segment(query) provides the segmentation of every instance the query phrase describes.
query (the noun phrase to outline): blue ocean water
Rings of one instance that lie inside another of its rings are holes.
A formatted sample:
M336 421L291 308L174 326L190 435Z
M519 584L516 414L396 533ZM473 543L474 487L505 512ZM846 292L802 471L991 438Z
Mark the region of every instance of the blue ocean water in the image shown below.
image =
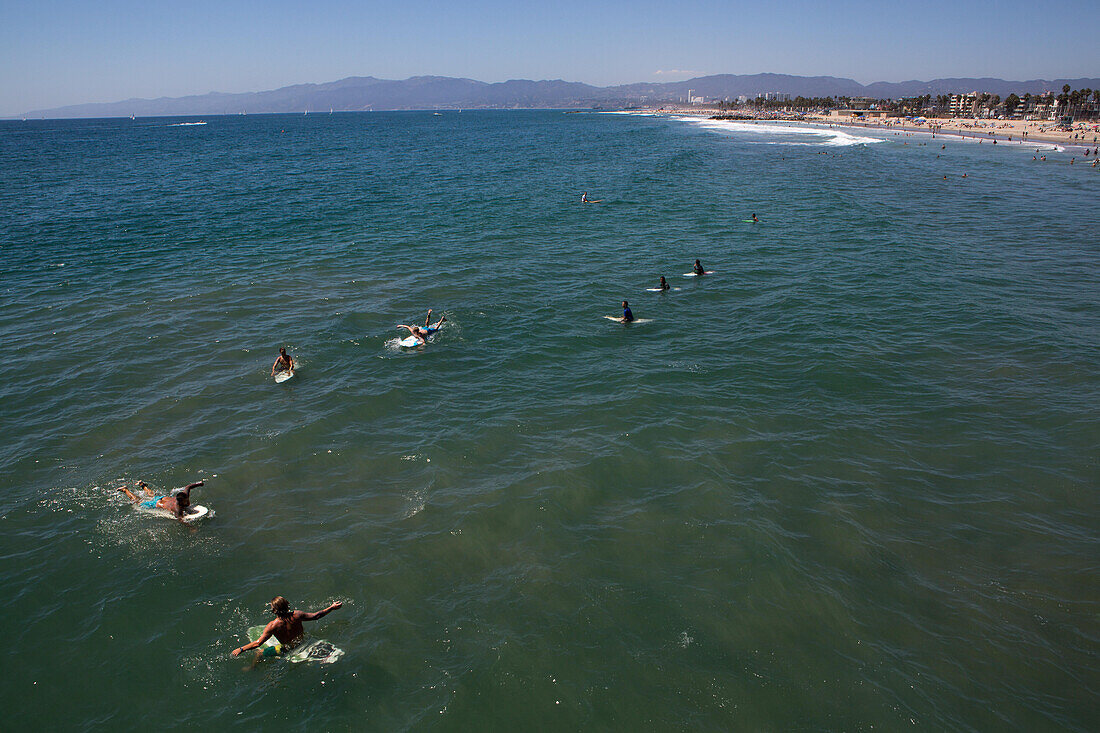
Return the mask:
M243 725L290 730L792 730L1089 730L1096 725L1100 405L1100 173L1056 150L1033 162L1034 150L888 133L712 123L667 117L549 112L355 114L0 123L0 336L8 361L0 383L0 607L8 621L2 706L12 728L81 730ZM247 663L228 657L276 594L309 611L340 599L345 606L307 629L347 651L335 665ZM192 528L135 512L113 488L142 479L163 490L202 478L194 497L215 515ZM422 323L429 307L449 321L426 348L396 348L397 323ZM280 345L300 362L296 378L275 386L269 370ZM607 322L625 298L642 324ZM714 275L686 279L697 257ZM648 293L663 274L678 291Z

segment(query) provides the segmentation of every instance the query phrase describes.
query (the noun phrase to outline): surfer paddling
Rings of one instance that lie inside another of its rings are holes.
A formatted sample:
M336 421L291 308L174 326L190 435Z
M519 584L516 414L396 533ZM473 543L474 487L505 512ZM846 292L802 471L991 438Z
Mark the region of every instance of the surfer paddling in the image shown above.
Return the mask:
M423 345L427 343L427 336L431 334L417 326L411 326L403 324L398 324L397 328L402 328L407 329L416 340L418 345Z
M184 515L190 506L190 491L205 484L200 480L184 487L175 489L168 494L159 496L149 488L144 481L138 481L137 486L147 498L144 499L136 495L125 486L119 487L117 491L126 495L132 503L146 509L161 509L171 512L175 518L184 521Z
M279 354L273 365L271 374L273 378L278 372L287 371L293 371L294 367L294 360L286 352L285 348L279 348Z
M278 596L270 601L269 610L276 618L267 624L257 640L232 650L232 656L236 657L245 651L262 647L264 648L256 654L256 659L266 655L277 655L285 648L289 648L301 641L304 636L303 622L318 620L332 611L342 607L342 603L337 601L321 611L313 612L306 612L299 610L291 610L289 602L283 596ZM273 635L283 647L263 646Z

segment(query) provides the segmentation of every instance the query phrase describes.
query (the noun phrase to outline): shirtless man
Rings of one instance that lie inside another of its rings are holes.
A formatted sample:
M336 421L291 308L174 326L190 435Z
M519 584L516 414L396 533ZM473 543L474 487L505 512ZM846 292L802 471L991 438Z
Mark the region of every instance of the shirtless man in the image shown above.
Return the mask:
M398 324L397 328L403 328L408 330L417 341L417 345L423 345L427 343L426 339L429 333L423 330L418 326L411 326L403 324Z
M138 481L137 485L147 498L143 499L131 492L125 485L116 490L127 495L134 504L147 509L158 508L171 512L178 520L183 521L183 517L190 505L190 491L194 488L205 485L201 480L183 487L175 489L168 494L159 496L149 488L144 481Z
M245 651L263 646L268 639L273 636L286 648L292 647L302 640L304 633L302 622L320 619L332 611L342 607L342 603L338 601L320 611L311 613L298 610L291 610L289 602L283 596L276 596L270 603L270 611L277 617L266 625L260 637L255 641L232 650L232 656L236 657ZM267 646L257 653L256 659L266 655L276 655L281 653L283 649Z
M285 348L279 348L279 355L273 365L271 374L273 378L278 371L292 371L294 367L293 359L287 354Z

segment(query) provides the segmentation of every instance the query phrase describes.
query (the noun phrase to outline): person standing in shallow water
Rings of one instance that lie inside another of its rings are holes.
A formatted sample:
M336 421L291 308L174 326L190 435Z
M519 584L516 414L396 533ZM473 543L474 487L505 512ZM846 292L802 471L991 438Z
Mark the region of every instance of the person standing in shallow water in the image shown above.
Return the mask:
M338 601L318 612L306 612L299 610L291 610L289 602L283 596L276 596L270 603L269 611L277 617L266 625L260 637L255 641L234 649L231 654L235 657L246 651L260 647L273 636L287 649L291 648L301 641L304 636L303 622L316 620L341 607L342 603ZM282 650L268 646L256 654L257 659L263 656L280 654Z

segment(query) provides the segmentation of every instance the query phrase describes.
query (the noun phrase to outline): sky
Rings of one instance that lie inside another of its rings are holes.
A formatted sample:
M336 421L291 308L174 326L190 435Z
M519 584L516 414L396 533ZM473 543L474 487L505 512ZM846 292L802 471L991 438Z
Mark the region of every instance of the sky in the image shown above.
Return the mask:
M561 79L598 85L681 80L709 74L777 73L846 77L861 82L987 76L1013 80L1100 77L1100 44L1093 33L1098 0L1064 0L1057 4L1002 0L995 2L924 0L900 5L882 0L785 1L633 0L510 2L503 0L299 0L191 0L171 3L160 0L0 0L0 115L13 116L32 110L74 104L209 93L260 91L298 83L321 83L357 75L399 80L419 74L464 77L490 82L512 79Z

